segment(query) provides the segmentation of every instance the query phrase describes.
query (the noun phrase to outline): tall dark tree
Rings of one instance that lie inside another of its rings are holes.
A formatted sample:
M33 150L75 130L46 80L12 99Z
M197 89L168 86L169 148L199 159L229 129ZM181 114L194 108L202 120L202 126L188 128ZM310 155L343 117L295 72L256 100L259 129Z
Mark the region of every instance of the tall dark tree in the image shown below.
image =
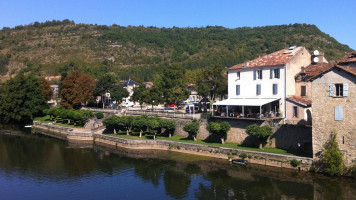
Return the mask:
M77 71L75 71L70 74L66 76L62 83L62 88L61 93L62 101L61 103L62 107L72 109L72 108L76 109L78 108L83 104L93 99L93 95L95 86L96 84L94 79L90 76L85 74L81 74Z
M47 101L51 99L53 95L53 92L50 86L50 84L45 78L41 77L39 80L41 89L42 95Z
M16 77L5 82L3 86L0 87L0 116L3 117L6 123L21 123L23 124L32 123L33 118L41 115L44 109L48 108L46 101L43 97L39 81L35 76L31 75L26 76L22 74L18 74Z
M154 105L156 105L156 106L164 101L163 96L163 92L158 86L154 85L154 86L143 92L143 101L144 103L152 105L152 110L154 109Z
M185 69L182 66L178 65L171 65L165 69L162 76L157 82L158 83L154 85L159 88L163 95L163 98L166 103L177 103L178 101L182 101L186 100L189 96L190 92L187 88L187 86L184 82L185 73Z

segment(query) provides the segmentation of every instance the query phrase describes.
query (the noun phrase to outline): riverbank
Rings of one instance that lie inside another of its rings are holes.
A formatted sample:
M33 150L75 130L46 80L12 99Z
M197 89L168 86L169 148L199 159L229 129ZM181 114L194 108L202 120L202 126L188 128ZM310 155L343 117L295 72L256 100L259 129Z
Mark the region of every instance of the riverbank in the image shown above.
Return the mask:
M47 123L35 122L33 128L33 133L41 134L60 139L73 143L93 143L99 146L103 146L114 149L121 148L136 149L159 150L163 150L211 157L223 159L245 158L250 163L282 168L298 169L299 170L308 171L312 165L313 161L312 158L285 155L252 151L237 149L196 144L172 141L160 140L134 140L121 138L100 134L98 134L78 129L72 129L56 125L52 125ZM292 159L293 160L299 161L297 166L291 166Z

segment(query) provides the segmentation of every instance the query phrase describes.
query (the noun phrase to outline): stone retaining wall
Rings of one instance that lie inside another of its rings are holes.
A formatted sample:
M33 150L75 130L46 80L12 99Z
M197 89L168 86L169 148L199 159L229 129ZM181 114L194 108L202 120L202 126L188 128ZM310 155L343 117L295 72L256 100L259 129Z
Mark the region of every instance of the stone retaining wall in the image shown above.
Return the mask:
M116 149L118 147L130 148L137 149L152 149L167 150L198 155L220 158L224 159L233 158L239 158L239 155L244 153L248 156L247 160L251 163L259 164L278 167L289 168L295 168L290 165L291 160L295 159L303 163L296 168L298 168L305 171L309 170L313 162L312 158L301 157L259 152L243 150L227 148L210 146L203 145L197 144L185 143L172 141L154 140L132 140L120 138L104 135L98 134L94 134L94 141L96 145L103 146Z

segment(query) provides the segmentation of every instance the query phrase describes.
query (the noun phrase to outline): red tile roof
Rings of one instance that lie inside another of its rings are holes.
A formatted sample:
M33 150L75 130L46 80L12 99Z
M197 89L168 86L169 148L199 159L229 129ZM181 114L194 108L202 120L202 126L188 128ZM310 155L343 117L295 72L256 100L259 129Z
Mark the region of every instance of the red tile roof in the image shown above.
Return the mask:
M296 53L297 54L302 48L303 47L298 47L292 50L284 49L255 59L247 62L248 63L242 63L231 67L227 70L238 69L245 67L258 67L267 66L284 65L290 61Z
M336 66L340 68L341 68L350 73L354 75L356 75L356 68L352 67L342 66Z
M316 76L325 71L333 67L335 65L331 63L320 63L318 64L314 64L310 65L303 70L296 76L296 80L299 81L308 81L315 76Z
M351 67L347 67L338 65L334 65L334 66L321 72L314 76L309 79L310 81L314 81L313 80L321 75L326 73L330 71L334 68L337 68L343 70L348 73L353 75L356 76L356 68Z
M343 63L356 62L356 51L351 52L347 53L347 55L342 58L339 62L339 64Z
M311 106L312 102L311 100L304 98L303 98L299 96L294 96L286 98L294 102L308 106Z

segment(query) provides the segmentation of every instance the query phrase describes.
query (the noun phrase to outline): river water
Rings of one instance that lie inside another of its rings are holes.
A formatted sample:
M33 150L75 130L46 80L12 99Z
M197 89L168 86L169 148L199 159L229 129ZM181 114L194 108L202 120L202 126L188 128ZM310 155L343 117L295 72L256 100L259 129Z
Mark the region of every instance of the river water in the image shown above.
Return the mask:
M152 199L156 200L161 199L333 199L356 199L356 180L344 178L330 178L305 172L255 165L244 166L232 164L228 161L165 151L156 151L128 150L124 149L112 150L97 146L89 147L68 144L67 142L32 134L22 130L11 130L1 129L0 134L0 199L96 199Z

